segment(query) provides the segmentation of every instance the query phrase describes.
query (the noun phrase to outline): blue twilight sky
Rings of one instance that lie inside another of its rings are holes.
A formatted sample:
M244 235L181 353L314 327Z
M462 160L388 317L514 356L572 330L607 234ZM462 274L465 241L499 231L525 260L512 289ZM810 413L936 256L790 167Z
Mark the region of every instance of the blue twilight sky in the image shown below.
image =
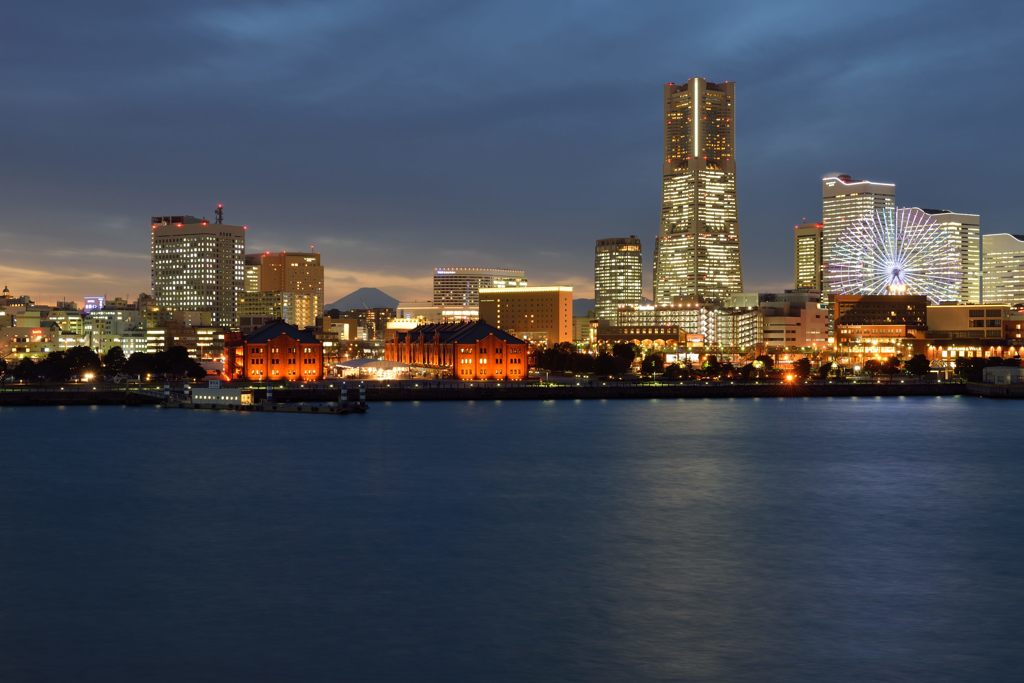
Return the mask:
M600 237L635 234L643 239L648 284L659 213L662 83L696 75L737 82L737 154L741 241L747 290L781 288L791 284L791 226L820 216L820 177L834 171L897 183L897 203L980 213L984 232L1023 231L1018 164L1022 151L1024 4L1015 2L619 2L315 1L283 3L119 0L8 3L0 30L0 283L44 301L90 294L133 295L148 288L149 216L162 213L212 214L216 201L225 203L227 222L249 224L250 250L302 250L315 243L328 267L328 301L360 286L377 286L402 299L427 296L432 267L443 264L524 266L532 284L573 284L581 297L592 292L593 241Z

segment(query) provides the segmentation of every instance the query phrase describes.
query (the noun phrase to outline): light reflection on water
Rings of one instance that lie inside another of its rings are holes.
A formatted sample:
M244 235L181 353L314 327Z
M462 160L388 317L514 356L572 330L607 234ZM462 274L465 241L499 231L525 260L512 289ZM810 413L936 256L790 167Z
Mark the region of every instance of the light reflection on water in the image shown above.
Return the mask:
M1024 469L1020 458L1020 403L934 398L855 399L435 402L374 404L366 416L247 414L114 408L0 409L0 680L259 680L716 681L1014 680L1023 663Z

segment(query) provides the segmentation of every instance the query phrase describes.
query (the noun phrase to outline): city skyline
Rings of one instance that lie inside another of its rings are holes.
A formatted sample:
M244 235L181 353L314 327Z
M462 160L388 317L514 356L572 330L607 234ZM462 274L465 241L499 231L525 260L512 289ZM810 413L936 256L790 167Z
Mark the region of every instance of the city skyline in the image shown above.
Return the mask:
M533 283L573 285L578 297L591 295L593 254L580 246L606 235L635 234L652 247L658 231L661 83L697 75L739 84L737 144L742 153L738 190L746 290L782 290L791 281L791 225L820 219L819 179L837 171L899 183L902 203L981 214L984 233L1019 233L1010 170L1016 136L1010 115L1022 104L1019 89L995 87L983 101L952 101L937 109L928 98L960 77L991 85L1010 79L1019 47L1012 41L1017 7L996 7L982 18L947 7L820 8L810 3L770 9L749 5L738 18L711 11L693 16L709 29L685 45L650 32L682 11L664 5L622 15L615 10L551 12L542 27L523 19L453 6L448 16L415 29L420 40L391 59L375 48L358 60L323 39L356 24L365 45L395 28L408 36L415 7L350 14L317 3L280 14L270 8L243 14L186 3L171 16L131 8L96 41L67 41L72 20L53 26L39 8L18 7L13 19L25 28L5 44L23 60L4 109L18 132L0 159L5 185L0 283L45 302L94 294L125 296L148 290L147 217L160 212L189 211L208 215L223 200L229 222L251 225L250 251L295 251L312 243L325 256L327 301L362 286L376 286L402 299L427 298L433 267L440 263L507 264L529 271ZM408 58L437 52L423 80L446 97L425 99L399 114L392 82L405 72ZM215 39L205 58L181 51L151 51L145 28L171 26L198 40ZM439 46L460 25L495 32L498 21L513 26L487 47L463 37ZM508 50L526 43L539 45L537 56L510 63ZM392 174L396 157L403 160L406 194L395 196ZM571 26L584 33L586 46L550 40ZM980 117L986 121L972 136L949 136L947 131ZM201 113L176 107L179 91L204 102ZM974 173L952 174L949 160L970 157ZM276 86L289 96L272 103L258 95ZM889 89L886 108L864 94ZM736 32L726 51L716 41L727 28ZM595 36L604 36L613 50L594 52ZM344 59L350 68L340 75L325 67ZM480 174L480 158L504 160ZM523 238L510 247L503 234L514 229ZM645 264L645 292L651 292L650 261Z

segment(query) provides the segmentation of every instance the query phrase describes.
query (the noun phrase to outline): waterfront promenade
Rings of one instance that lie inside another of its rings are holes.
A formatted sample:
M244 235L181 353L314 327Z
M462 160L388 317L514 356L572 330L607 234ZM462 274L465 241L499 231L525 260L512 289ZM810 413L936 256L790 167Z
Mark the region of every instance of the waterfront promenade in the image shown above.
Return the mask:
M910 380L882 381L784 383L772 382L743 383L725 382L636 382L585 380L559 383L459 382L443 381L410 381L364 382L367 402L397 401L535 400L612 399L735 398L935 396L971 395L998 398L1024 398L1024 385L988 385L954 382L915 382ZM0 388L0 406L65 405L157 405L164 402L168 388L164 385L122 386L121 385L11 385ZM353 388L360 382L337 380L300 388L273 386L274 400L279 402L324 401L335 400L342 387Z

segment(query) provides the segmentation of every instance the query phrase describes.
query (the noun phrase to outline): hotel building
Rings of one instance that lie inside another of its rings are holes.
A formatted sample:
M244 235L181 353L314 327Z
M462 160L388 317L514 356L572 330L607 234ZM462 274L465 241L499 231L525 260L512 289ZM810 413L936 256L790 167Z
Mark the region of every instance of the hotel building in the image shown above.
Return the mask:
M734 103L735 87L732 82L714 83L695 76L683 84L667 83L664 88L664 148L661 223L655 249L654 270L654 296L656 305L671 305L679 297L720 301L727 295L742 291L742 283L736 190Z
M984 235L982 239L982 301L987 304L994 303L1016 304L1024 303L1024 235L1016 235L1004 233Z
M596 319L615 324L618 308L623 305L636 306L642 304L642 262L641 241L635 236L611 238L597 240L595 251L594 279L595 299L594 315Z
M573 341L572 297L573 288L566 286L545 287L489 288L479 289L479 305L480 319L524 340L552 345L557 343Z
M236 328L238 323L237 308L238 295L243 290L244 272L245 227L214 223L191 216L156 216L151 219L151 282L156 305L168 313L188 313L209 314L212 325Z
M821 292L823 284L823 268L822 251L823 223L805 223L794 227L794 288L799 289L812 289Z
M934 219L940 229L946 233L946 241L959 252L960 268L960 282L957 302L963 304L972 304L981 303L981 249L980 216L976 214L969 214L954 212L947 210L923 209L923 211Z
M433 305L450 309L476 309L479 304L479 290L486 288L515 288L526 287L528 283L524 270L499 268L475 268L450 266L436 268L433 277Z
M829 280L828 275L831 252L840 235L859 219L883 209L895 210L895 184L853 179L849 174L823 177L822 184L822 209L823 223L821 250L823 280L822 285L823 299L829 301Z

